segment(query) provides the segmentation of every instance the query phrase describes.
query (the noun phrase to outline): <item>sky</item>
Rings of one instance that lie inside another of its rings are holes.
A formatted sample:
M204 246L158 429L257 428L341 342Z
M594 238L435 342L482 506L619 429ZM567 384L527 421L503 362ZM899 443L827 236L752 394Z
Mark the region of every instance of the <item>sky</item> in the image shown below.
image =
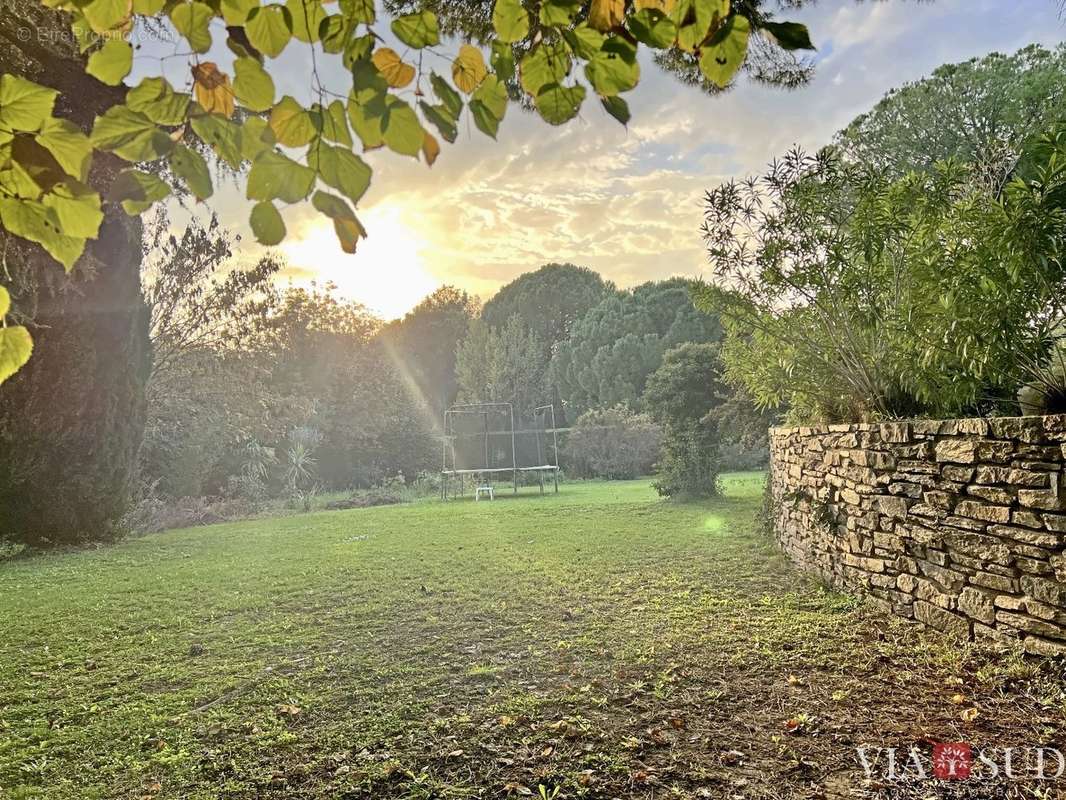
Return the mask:
M278 249L285 259L284 281L299 284L332 282L341 296L358 301L385 318L401 316L437 287L448 283L487 299L503 284L548 262L568 262L592 268L621 287L678 275L696 278L708 269L699 231L704 192L725 180L753 173L794 145L818 149L855 116L873 106L888 89L921 78L942 63L960 61L993 51L1012 52L1032 41L1054 46L1066 37L1066 23L1055 0L820 0L817 4L779 16L806 23L818 48L813 82L793 92L760 86L742 76L730 92L714 97L682 85L645 59L638 87L626 95L634 117L626 128L607 116L596 101L586 101L579 119L555 128L511 105L494 143L464 118L456 144L444 146L434 166L382 150L362 155L375 171L371 187L356 210L369 235L350 256L338 246L331 223L305 204L283 211L289 235ZM235 264L252 263L263 253L246 224L250 207L239 181L222 184L207 206L243 240ZM278 94L307 95L308 48L292 46L275 65ZM171 216L179 225L185 217L178 211ZM217 54L224 70L227 55Z

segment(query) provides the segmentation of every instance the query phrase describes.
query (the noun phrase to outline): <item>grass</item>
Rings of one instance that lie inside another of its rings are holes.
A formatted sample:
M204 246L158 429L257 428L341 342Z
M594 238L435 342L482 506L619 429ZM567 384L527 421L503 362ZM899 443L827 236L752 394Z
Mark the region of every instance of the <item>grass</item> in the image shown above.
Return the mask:
M233 523L151 535L104 549L24 559L0 565L0 798L447 798L520 796L595 797L844 797L862 782L855 745L901 745L932 739L1016 746L1054 741L1063 731L1064 694L1051 666L925 633L799 576L755 527L763 477L754 473L726 477L724 498L696 505L660 501L646 482L566 484L559 495L502 496L495 502L433 502Z

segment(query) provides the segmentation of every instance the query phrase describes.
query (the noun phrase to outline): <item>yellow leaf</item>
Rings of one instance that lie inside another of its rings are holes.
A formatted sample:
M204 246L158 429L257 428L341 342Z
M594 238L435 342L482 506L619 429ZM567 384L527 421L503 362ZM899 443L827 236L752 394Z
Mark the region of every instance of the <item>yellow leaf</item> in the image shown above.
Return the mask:
M624 17L625 0L592 0L589 11L588 24L593 28L602 32L608 31L620 25Z
M427 165L432 166L440 153L440 146L437 140L427 131L425 131L423 140L422 151L426 159Z
M415 76L415 68L403 62L398 54L390 48L385 47L376 49L372 56L371 61L384 78L390 87L401 88L411 83Z
M453 80L460 91L468 94L474 91L488 74L481 51L468 44L462 44L459 49L458 55L453 62L452 69Z
M219 71L216 64L212 62L204 62L191 67L195 83L195 96L198 103L209 113L218 113L228 118L234 114L234 95L230 80L226 74Z
M972 722L977 719L979 712L977 708L973 707L964 710L960 712L960 718L966 722Z
M342 249L345 253L352 254L356 252L358 242L360 238L365 238L366 234L365 230L358 220L354 218L337 218L333 219L335 231Z

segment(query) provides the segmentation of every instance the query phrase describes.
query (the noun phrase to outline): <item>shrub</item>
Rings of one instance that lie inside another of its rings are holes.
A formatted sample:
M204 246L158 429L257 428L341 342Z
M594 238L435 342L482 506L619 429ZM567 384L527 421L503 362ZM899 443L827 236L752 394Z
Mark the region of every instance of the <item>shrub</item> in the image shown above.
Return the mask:
M666 352L661 367L649 378L643 401L653 418L662 425L664 434L658 481L654 484L660 495L692 497L712 496L718 493L719 449L719 428L716 411L726 398L720 378L719 345L688 343Z
M716 426L709 416L697 421L669 426L663 442L663 450L658 472L658 479L654 484L656 491L662 496L689 498L713 496L719 493L719 445Z
M613 480L630 479L651 473L660 453L662 434L660 427L645 414L635 414L626 407L621 405L606 409L594 409L583 414L575 423L564 448L564 456L568 471L579 477L595 477Z
M894 181L863 166L844 163L830 150L811 157L796 150L774 164L765 176L725 184L708 193L704 232L714 269L713 283L697 290L697 306L721 315L728 334L722 351L728 380L745 388L761 407L791 406L791 422L890 418L915 415L954 416L986 412L1011 402L1018 387L1028 381L1026 364L1043 363L1048 331L1064 317L1066 279L1061 258L1064 224L1066 135L1065 131L1042 139L1023 159L1024 170L998 194L981 183L971 166L949 161Z

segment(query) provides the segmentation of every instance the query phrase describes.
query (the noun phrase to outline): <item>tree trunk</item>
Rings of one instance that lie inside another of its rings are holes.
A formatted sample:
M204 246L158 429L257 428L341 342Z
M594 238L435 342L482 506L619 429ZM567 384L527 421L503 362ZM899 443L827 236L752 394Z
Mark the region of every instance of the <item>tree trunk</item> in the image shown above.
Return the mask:
M140 292L141 224L114 205L106 204L102 229L69 276L40 249L0 230L0 247L4 260L0 278L11 290L16 311L31 328L36 348L28 365L0 387L0 537L35 545L68 543L114 537L127 504L144 426L145 406L144 389L150 363L147 310ZM5 0L0 20L0 73L16 74L60 91L55 112L88 132L96 115L123 99L124 89L107 87L84 73L84 60L75 47L67 16L47 10L35 0ZM98 190L109 185L121 164L117 159L96 152L90 181Z

